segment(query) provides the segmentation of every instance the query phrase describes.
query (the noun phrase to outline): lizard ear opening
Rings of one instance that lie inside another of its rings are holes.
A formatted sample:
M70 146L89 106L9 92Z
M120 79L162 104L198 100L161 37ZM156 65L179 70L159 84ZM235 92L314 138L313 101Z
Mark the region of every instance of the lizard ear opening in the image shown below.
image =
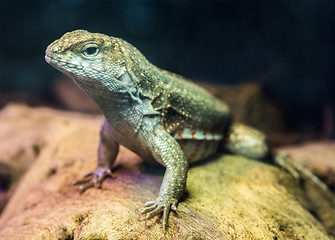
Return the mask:
M118 79L120 81L128 85L132 84L132 82L133 82L131 77L126 70Z

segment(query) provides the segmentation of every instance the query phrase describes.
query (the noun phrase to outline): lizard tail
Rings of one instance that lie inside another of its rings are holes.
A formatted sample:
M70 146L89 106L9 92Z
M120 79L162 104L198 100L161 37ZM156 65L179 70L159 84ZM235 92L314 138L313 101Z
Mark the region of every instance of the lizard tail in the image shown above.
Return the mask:
M300 164L292 160L288 153L284 153L280 154L274 154L273 159L273 163L286 171L297 180L301 179L301 178L305 180L313 183L326 192L330 192L330 190L326 184L322 182L319 178L306 168Z
M297 180L297 183L302 187L304 194L304 199L297 199L298 201L302 201L305 208L311 211L323 224L328 232L334 234L335 232L334 215L335 217L335 197L334 193L330 190L326 184L324 183L316 176L306 168L293 160L288 154L281 153L279 154L274 154L273 159L274 163L282 168Z
M276 154L271 152L265 134L254 128L240 123L233 123L227 132L223 147L230 152L236 154L243 155L243 156L276 165L288 172L292 177L298 181L302 180L313 183L324 191L329 193L330 191L327 185L324 183L316 176L307 169L298 163L294 162L287 154Z
M246 157L258 160L261 160L267 157L269 153L269 146L265 134L252 127L239 123L233 123L227 132L224 143L223 147L230 152L236 154L242 155Z

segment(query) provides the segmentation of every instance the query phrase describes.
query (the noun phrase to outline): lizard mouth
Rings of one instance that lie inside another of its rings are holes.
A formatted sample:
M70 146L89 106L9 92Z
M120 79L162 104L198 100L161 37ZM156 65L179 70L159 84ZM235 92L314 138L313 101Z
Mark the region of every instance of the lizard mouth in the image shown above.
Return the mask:
M51 57L52 53L52 51L50 51L50 46L48 46L45 52L45 60L48 64L52 64L53 62L53 58Z
M57 66L57 62L59 64L60 61L56 58L52 57L46 53L45 56L45 61L49 64L56 67Z
M65 66L69 65L71 65L67 63L67 62L60 59L57 54L53 53L48 47L45 53L45 61L49 64L57 68L65 68ZM72 67L74 67L73 65Z
M49 64L60 70L60 71L69 69L73 69L82 70L83 68L82 66L74 64L69 63L65 61L58 59L60 58L54 57L50 57L47 52L45 56L45 61Z

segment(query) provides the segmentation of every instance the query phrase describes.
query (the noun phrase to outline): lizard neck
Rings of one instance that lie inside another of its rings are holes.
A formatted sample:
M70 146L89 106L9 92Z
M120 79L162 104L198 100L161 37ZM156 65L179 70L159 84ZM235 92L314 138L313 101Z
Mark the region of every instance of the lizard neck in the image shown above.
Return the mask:
M136 82L141 90L141 94L146 97L152 100L154 98L158 96L169 80L164 70L162 70L149 62L141 52L136 48L127 42L121 39L118 39L122 42L123 52L125 56L126 70L135 83Z
M124 132L128 130L127 134L131 134L129 131L137 131L139 127L143 117L143 109L142 102L139 96L139 92L135 85L129 86L125 86L115 81L106 81L106 83L100 82L100 84L95 84L89 81L77 81L75 78L75 81L94 101L98 106L112 127L119 132Z

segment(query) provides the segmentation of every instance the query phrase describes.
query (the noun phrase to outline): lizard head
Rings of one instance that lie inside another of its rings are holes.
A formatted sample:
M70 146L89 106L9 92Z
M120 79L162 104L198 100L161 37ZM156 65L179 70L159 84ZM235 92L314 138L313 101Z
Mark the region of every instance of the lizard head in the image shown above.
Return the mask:
M120 43L120 39L97 33L93 33L83 30L76 30L65 34L60 39L56 40L47 47L46 51L45 60L54 67L70 77L81 87L88 93L94 93L105 92L106 88L110 91L116 88L118 89L125 84L131 84L128 77L126 83L123 80L122 76L126 71L125 57Z

